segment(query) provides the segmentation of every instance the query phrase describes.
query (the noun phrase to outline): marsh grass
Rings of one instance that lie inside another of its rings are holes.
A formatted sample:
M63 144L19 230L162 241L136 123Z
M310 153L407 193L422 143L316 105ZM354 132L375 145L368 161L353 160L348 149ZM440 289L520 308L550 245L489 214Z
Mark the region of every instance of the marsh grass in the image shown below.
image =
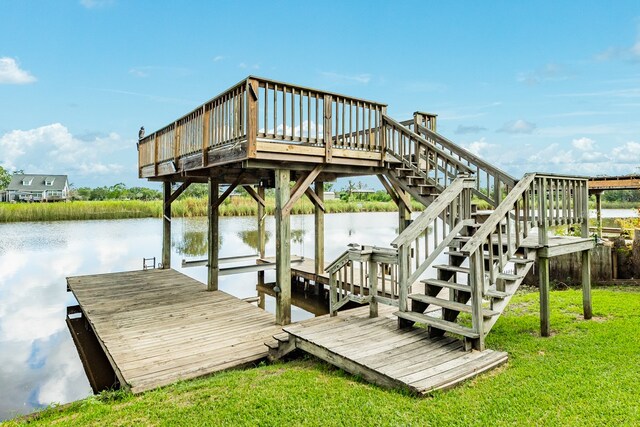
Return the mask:
M182 426L205 425L269 425L368 426L372 425L433 426L576 426L637 426L640 419L640 400L638 394L640 383L640 341L637 337L640 326L640 287L593 289L594 318L588 322L581 318L581 290L551 291L552 337L542 338L539 334L538 296L536 292L519 292L487 338L487 347L509 352L509 363L447 391L438 392L427 398L413 397L404 392L379 388L312 358L225 372L201 379L183 382L136 396L123 392L108 393L91 397L62 408L50 408L27 420L18 420L7 424L100 426L109 425L171 425Z
M120 219L133 218L158 218L162 216L162 201L138 201L132 200L122 201L110 200L108 201L76 201L64 203L20 203L16 204L0 203L0 222L56 221L63 220ZM326 212L331 213L360 212L389 212L398 210L393 202L365 201L355 201L347 202L339 200L330 200L325 202ZM220 207L220 216L257 216L257 204L253 199L246 197L234 197L226 200ZM172 204L172 216L177 217L195 217L207 215L207 199L197 198L180 198ZM292 214L310 214L314 212L313 204L308 199L301 199L293 207ZM267 214L273 215L275 208L275 202L273 198L267 198ZM414 201L413 206L414 210L418 211L423 209L422 205Z

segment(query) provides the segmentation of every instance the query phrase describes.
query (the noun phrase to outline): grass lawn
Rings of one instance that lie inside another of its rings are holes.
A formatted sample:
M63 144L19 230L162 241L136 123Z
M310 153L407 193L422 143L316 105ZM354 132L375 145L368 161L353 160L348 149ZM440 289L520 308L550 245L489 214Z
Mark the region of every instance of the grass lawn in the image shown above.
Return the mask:
M587 426L613 426L640 425L640 288L597 288L593 290L594 319L586 321L581 318L581 290L552 291L552 336L544 339L539 336L538 296L536 292L521 292L516 296L487 338L487 347L509 352L509 360L507 364L448 391L438 392L428 398L416 398L399 391L387 390L369 384L312 358L222 373L203 379L185 382L135 396L123 392L107 393L74 403L61 409L50 408L28 421L36 425L225 425L296 425L349 426L353 425L478 426L510 425Z

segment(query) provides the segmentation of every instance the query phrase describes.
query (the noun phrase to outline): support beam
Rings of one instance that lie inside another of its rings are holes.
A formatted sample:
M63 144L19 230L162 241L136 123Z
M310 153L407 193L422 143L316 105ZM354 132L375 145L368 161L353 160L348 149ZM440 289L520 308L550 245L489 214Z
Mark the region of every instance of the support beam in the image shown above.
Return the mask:
M266 231L265 230L265 219L266 215L264 203L260 203L260 199L264 201L265 189L262 185L257 186L256 200L258 204L257 211L257 234L258 232L257 247L258 253L260 258L264 258L265 256ZM265 274L263 270L257 273L258 279L258 285L264 285L265 281ZM264 294L261 294L261 300L262 305L261 308L264 308Z
M171 194L169 199L169 203L171 203L177 199L189 186L193 181L191 179L187 179Z
M393 202L397 205L399 205L400 201L400 200L394 188L393 187L382 174L378 174L377 177L387 192L390 196Z
M317 177L323 169L323 165L318 165L310 172L306 176L302 177L297 181L295 185L291 191L291 195L289 199L283 207L283 213L289 214L293 206L297 201L305 192Z
M373 318L378 317L378 262L370 260L369 263L369 293L371 300L369 304L370 312L369 317Z
M411 203L411 198L408 192L404 190L402 186L400 181L390 173L385 173L384 175L397 194L399 203L395 203L399 206L402 204L408 212L412 212Z
M290 170L278 169L275 172L275 202L276 232L276 287L278 288L276 296L276 323L279 325L285 325L291 323L291 289L290 240L291 236L290 229L290 214L285 208L290 199L290 191L289 187L290 177Z
M314 229L315 233L315 272L317 275L324 273L325 262L324 251L324 207L323 203L324 199L324 182L320 181L315 181L315 192L309 189L310 193L314 194L317 199L316 207L314 213L315 225Z
M590 250L582 251L582 280L583 302L583 311L584 319L588 320L592 318L592 311L591 288L591 283L590 260Z
M219 213L218 208L219 204L219 186L218 182L211 178L209 182L208 215L208 229L209 233L208 238L208 270L207 291L214 291L218 290L219 272Z
M541 336L548 337L550 334L550 306L549 295L550 291L549 276L549 258L540 257L538 258L540 303L540 322Z
M225 191L222 195L217 198L215 206L213 206L216 210L233 191L241 181L245 174L241 173L235 180Z
M254 190L252 186L250 185L243 185L242 187L246 190L249 195L258 203L259 208L261 207L265 207L266 203L264 199L264 187L262 192L262 196Z
M165 181L163 184L163 233L162 256L162 269L171 269L171 182Z
M324 204L324 198L323 200L324 191L321 192L321 193L317 193L310 187L305 190L305 193L309 199L314 205L314 207L319 209L323 212L327 212L326 211ZM317 181L316 183L316 192L317 190ZM318 195L322 194L322 198Z

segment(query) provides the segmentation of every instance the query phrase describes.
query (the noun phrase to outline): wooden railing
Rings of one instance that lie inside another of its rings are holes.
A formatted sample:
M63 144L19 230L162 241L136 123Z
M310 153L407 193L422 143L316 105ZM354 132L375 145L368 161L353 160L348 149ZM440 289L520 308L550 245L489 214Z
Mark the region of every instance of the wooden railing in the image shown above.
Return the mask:
M408 120L400 122L405 126L421 136L431 144L448 154L468 167L471 173L476 176L476 184L474 192L477 196L487 201L494 207L498 206L503 198L507 195L514 186L517 181L514 177L487 162L476 155L454 143L436 132L436 126L435 115L416 112L413 120Z
M482 300L490 288L496 291L504 291L505 265L516 257L515 251L522 246L532 227L538 227L537 246L548 246L548 227L556 225L571 225L578 224L582 226L583 237L588 237L588 200L587 179L572 177L531 173L524 176L491 215L486 220L467 243L460 249L461 253L469 257L470 271L470 284L472 288L472 320L474 331L483 337L485 332L482 311Z
M358 246L346 251L326 268L330 276L330 312L333 317L337 314L337 310L350 301L362 304L370 304L372 317L377 316L377 302L393 305L398 305L398 286L397 251L389 248L380 248L368 246L362 247Z
M468 177L459 177L440 194L437 199L426 208L391 244L398 251L399 299L399 311L408 311L407 298L412 284L416 282L427 268L450 246L454 238L460 235L465 227L473 224L471 217L471 192L475 184L475 179Z
M385 141L385 147L388 153L416 172L431 180L439 190L444 189L460 175L472 172L470 168L458 159L439 148L411 130L407 127L384 114L382 119Z
M331 158L332 148L381 152L383 150L381 124L387 105L379 103L256 77L248 77L220 95L200 106L181 118L140 140L138 145L140 169L154 165L156 175L159 163L174 161L174 167L180 167L179 160L186 157L202 154L201 164L194 163L195 167L206 167L208 162L207 154L209 150L230 145L234 147L246 141L246 147L242 147L246 159L256 157L257 141L301 144L325 147L327 159Z
M331 145L338 148L380 151L380 129L381 115L386 111L386 105L374 102L270 80L255 78L259 87L258 100L258 138L270 141L281 141L325 146L328 140Z

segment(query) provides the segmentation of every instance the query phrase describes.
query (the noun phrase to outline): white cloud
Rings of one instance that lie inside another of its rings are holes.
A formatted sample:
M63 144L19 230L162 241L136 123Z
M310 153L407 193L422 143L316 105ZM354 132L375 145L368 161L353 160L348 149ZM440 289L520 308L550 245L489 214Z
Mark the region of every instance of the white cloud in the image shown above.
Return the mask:
M140 78L148 77L149 74L146 72L138 68L131 68L129 71L129 73L137 77L142 77Z
M620 146L616 147L611 150L612 159L619 163L632 164L640 165L640 143L630 141Z
M593 149L595 141L591 139L586 137L581 137L583 138L573 139L572 143L573 147L577 148L578 150L585 151L590 151Z
M218 55L213 58L214 63L215 62L218 62L223 60L224 58L225 60L225 57L221 55Z
M341 83L350 83L367 84L371 81L372 77L369 73L365 73L350 75L340 74L333 72L320 72L321 75L331 81Z
M484 157L488 149L495 147L495 145L488 143L484 137L476 141L474 141L468 144L464 145L464 149L465 148L473 154L477 156Z
M0 57L0 84L26 84L35 82L36 78L27 71L21 69L15 59L8 57Z
M517 81L528 85L536 85L543 82L552 81L561 81L566 80L573 75L568 71L564 65L553 63L548 63L542 68L538 70L523 72L519 73L516 78Z
M501 128L496 131L499 132L514 134L530 134L537 128L536 124L528 122L521 119L505 123Z
M485 127L477 125L471 125L467 126L463 125L458 125L458 126L454 132L456 134L469 134L478 133L487 130Z
M72 176L76 175L87 176L120 172L125 168L112 157L118 153L128 149L132 152L129 156L135 156L135 143L131 141L125 141L117 133L112 133L106 136L96 136L82 139L72 135L66 127L59 123L56 123L29 130L15 130L0 136L0 150L3 154L0 164L8 170L24 169L28 173L64 173Z

